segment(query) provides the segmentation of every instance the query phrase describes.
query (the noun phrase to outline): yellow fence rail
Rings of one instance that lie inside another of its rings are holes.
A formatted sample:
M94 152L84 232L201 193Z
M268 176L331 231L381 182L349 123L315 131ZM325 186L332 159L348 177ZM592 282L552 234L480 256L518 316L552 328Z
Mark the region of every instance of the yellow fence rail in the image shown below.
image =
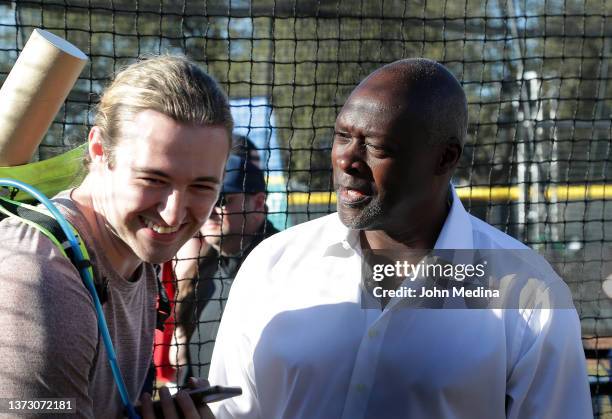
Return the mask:
M529 202L538 202L543 200L547 202L558 202L587 200L612 200L612 184L593 184L591 185L557 185L547 186L540 197L537 190L532 187L525 192L525 196ZM458 196L463 200L467 200L491 202L510 202L519 201L521 193L520 186L498 186L492 187L478 186L456 188ZM334 192L291 192L287 194L288 205L330 205L336 203L336 196Z

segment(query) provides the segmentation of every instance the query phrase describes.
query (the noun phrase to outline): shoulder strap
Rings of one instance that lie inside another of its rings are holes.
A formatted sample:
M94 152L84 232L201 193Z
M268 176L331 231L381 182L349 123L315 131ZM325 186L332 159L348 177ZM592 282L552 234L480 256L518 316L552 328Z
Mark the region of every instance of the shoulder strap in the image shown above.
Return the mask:
M80 264L79 274L92 298L94 306L101 338L107 351L108 358L115 382L123 404L127 411L129 418L139 418L130 399L117 359L103 310L94 284L92 267L87 254L83 254L81 249L86 250L82 240L76 236L74 227L70 225L54 204L43 194L34 187L14 179L0 179L0 186L5 188L0 190L0 197L5 198L0 203L0 208L3 202L8 207L12 207L14 213L6 208L2 209L3 218L12 217L27 223L40 231L52 240L54 244L61 244L57 247L64 255L68 255L66 246L61 243L69 242L76 256L73 260L82 260L88 262ZM46 227L36 227L41 224L25 219L18 214L21 203L12 200L13 194L9 200L4 193L7 189L11 191L24 189L27 193L43 204L45 210L32 207L24 207L44 214L47 213L55 219L64 233L62 237L66 240L59 239L51 234L48 229L54 227L51 223Z
M93 274L93 269L87 249L77 231L72 224L69 224L77 239L80 248L85 260L81 262L79 262L67 239L66 235L59 224L56 219L47 214L43 209L11 199L6 197L0 196L0 220L9 217L19 220L37 229L52 241L65 257L67 257L78 270L84 265L90 272L92 278L96 278ZM165 322L170 315L171 309L169 299L162 284L157 275L158 300L156 328L163 332ZM101 304L103 304L108 300L107 281L93 281Z
M19 220L37 229L52 241L64 256L70 259L71 263L79 270L84 266L89 269L93 278L93 271L88 252L76 229L70 223L70 226L76 237L80 248L85 260L80 262L78 261L74 252L70 245L66 235L57 221L40 208L0 196L0 220L9 217ZM100 299L103 294L97 289ZM95 288L98 288L98 283Z

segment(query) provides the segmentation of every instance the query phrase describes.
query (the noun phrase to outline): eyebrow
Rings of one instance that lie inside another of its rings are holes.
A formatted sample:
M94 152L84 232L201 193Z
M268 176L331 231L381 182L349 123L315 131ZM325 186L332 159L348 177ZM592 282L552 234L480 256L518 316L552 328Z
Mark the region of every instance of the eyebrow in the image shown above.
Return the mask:
M388 135L387 133L386 135L382 132L378 132L372 129L363 128L355 126L355 124L343 124L342 128L338 124L338 120L334 126L334 132L346 133L349 131L354 131L358 130L362 135L360 136L371 138L382 138Z
M171 178L165 172L158 170L154 169L142 168L133 168L132 171L138 174L152 175L168 179ZM193 182L208 182L216 184L220 184L220 180L216 177L212 176L201 176L194 179L193 178Z

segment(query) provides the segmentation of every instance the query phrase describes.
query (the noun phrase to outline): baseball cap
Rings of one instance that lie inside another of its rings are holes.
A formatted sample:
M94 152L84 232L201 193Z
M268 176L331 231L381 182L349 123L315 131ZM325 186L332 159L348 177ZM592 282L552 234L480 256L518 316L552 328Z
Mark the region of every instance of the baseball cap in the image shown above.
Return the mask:
M221 192L224 194L235 193L257 193L266 191L266 186L262 170L251 162L242 157L234 155L230 155L225 168L226 172Z

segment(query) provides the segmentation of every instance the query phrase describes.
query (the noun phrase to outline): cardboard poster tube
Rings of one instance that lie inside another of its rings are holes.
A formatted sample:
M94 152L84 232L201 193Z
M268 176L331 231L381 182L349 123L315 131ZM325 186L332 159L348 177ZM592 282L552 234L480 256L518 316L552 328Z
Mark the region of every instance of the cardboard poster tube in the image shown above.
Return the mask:
M47 31L35 29L6 79L0 90L0 166L15 166L27 163L42 140L86 63L89 58L76 47L65 40Z

